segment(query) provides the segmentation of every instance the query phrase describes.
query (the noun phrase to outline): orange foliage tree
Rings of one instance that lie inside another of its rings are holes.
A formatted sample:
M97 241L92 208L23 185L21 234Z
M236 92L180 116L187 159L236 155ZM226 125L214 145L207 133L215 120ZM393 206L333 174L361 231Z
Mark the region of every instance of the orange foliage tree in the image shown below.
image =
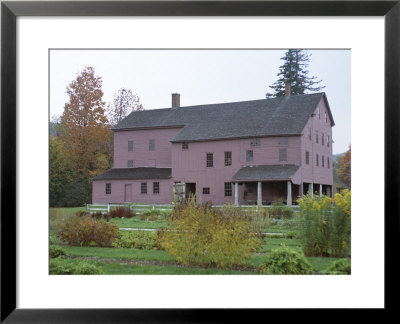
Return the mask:
M337 171L337 177L350 188L351 188L351 144L348 150L344 155L340 162L340 165L338 170Z
M70 101L65 104L63 115L61 116L60 139L64 142L66 151L74 167L75 171L90 182L92 177L107 170L110 166L112 162L112 135L111 131L107 126L107 120L104 109L105 104L102 100L103 96L102 85L102 78L95 75L94 67L85 67L67 87L67 92Z

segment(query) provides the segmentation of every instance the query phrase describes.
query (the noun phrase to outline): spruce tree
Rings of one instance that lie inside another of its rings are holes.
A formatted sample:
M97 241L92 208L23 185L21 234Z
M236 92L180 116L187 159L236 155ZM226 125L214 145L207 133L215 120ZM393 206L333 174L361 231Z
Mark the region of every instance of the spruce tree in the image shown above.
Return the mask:
M316 81L316 77L309 77L308 75L309 71L307 69L311 54L310 54L303 50L297 49L289 49L281 59L285 63L279 68L278 79L273 85L269 86L275 92L266 94L266 98L285 96L285 83L290 83L291 87L291 95L299 95L304 94L309 91L314 92L319 91L326 86L315 86L322 81Z

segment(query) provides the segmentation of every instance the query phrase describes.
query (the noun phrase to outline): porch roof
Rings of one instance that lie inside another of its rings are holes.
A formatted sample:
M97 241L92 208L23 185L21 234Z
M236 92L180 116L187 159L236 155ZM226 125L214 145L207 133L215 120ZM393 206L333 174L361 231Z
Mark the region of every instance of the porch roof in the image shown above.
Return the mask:
M129 180L160 179L171 179L171 168L142 167L138 167L136 168L115 168L108 170L104 173L94 177L93 179L94 181L99 180L125 180L125 179Z
M247 166L243 167L232 177L232 181L236 182L239 181L251 181L274 180L289 180L296 173L300 166L301 165L290 165L269 165Z

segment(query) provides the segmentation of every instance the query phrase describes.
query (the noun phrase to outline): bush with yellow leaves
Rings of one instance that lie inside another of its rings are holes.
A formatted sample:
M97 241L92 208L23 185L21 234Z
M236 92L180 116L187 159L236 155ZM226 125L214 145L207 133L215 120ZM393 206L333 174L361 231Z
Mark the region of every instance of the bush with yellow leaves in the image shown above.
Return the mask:
M212 209L210 204L196 205L191 203L183 202L177 206L168 221L169 223L167 227L159 231L159 243L162 249L166 250L179 262L186 265L206 265L215 266L221 268L230 268L235 265L243 263L259 247L262 242L258 235L251 230L250 221L244 217L236 213L230 213L226 210L219 211Z
M301 241L304 252L307 256L321 256L342 257L350 255L351 243L350 227L351 213L351 192L345 189L342 194L336 194L333 202L331 198L326 196L318 197L312 197L307 195L299 199L300 215L300 233L299 237Z

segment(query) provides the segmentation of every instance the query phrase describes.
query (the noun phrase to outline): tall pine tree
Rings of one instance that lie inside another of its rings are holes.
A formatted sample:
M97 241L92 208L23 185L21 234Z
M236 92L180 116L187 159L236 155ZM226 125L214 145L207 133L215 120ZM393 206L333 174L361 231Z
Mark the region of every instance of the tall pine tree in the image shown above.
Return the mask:
M275 92L266 94L266 98L285 96L285 83L289 83L291 86L291 95L299 95L304 94L309 91L314 92L319 91L326 86L315 86L322 81L316 81L316 77L309 77L308 75L309 71L307 70L310 60L310 54L303 50L295 49L289 49L281 59L285 63L279 68L278 79L273 85L269 86Z

